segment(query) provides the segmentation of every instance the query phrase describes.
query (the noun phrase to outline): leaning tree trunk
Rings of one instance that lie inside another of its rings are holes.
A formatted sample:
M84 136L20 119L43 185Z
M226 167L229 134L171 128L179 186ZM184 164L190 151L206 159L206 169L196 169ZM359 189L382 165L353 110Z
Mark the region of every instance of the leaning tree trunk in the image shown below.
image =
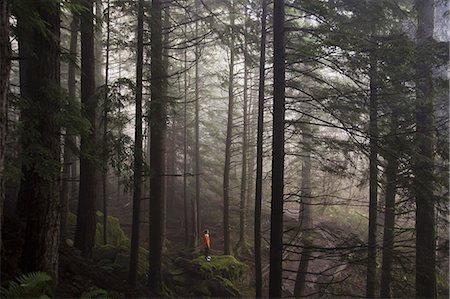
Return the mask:
M143 12L144 0L139 0L138 5L137 45L136 78L136 114L134 158L133 201L133 210L132 231L130 257L130 265L129 280L133 287L136 283L137 274L138 256L140 229L140 203L142 196L141 192L142 184L143 147L142 132L142 92L143 88L142 84L143 70L143 22L144 14Z
M11 51L9 39L9 16L10 12L8 0L0 0L0 228L2 224L4 196L4 159L7 125L8 92L10 68L10 57ZM2 247L1 237L2 237L0 229L0 252Z
M95 204L97 196L99 172L95 164L94 158L98 156L98 121L97 112L98 106L97 99L95 95L95 68L94 45L93 3L93 2L93 0L82 0L84 8L81 14L81 101L83 105L84 112L91 126L90 132L81 137L80 177L79 192L79 198L77 212L77 221L74 242L74 246L81 250L83 256L88 258L92 256L92 251L95 244L96 219L95 210Z
M166 103L167 101L164 87L166 83L166 72L164 68L162 42L162 24L161 20L162 4L160 0L152 0L151 45L151 101L150 110L151 128L150 137L151 141L150 154L150 166L151 170L150 185L149 222L149 240L151 240L149 247L149 286L151 291L155 294L160 294L163 289L162 266L162 252L164 236L164 180L163 180L165 165L164 154L165 148L166 112Z
M369 158L369 221L368 244L367 274L366 287L366 298L373 298L375 295L376 263L376 252L377 246L376 242L377 210L377 184L378 170L377 166L378 154L378 148L377 141L378 135L377 112L378 107L377 82L377 59L374 53L370 53L370 67L369 71L370 87L369 112L370 116L369 125L370 151Z
M385 205L384 225L382 266L381 271L380 294L380 298L391 298L391 293L390 291L392 274L391 274L394 251L394 237L395 215L395 202L397 178L398 166L398 151L396 151L396 145L398 141L397 137L398 119L395 111L392 111L391 122L391 127L389 135L386 157L387 162L386 171L386 182Z
M435 251L435 200L433 194L434 147L435 143L434 130L434 101L431 56L430 50L433 46L434 1L424 0L416 0L416 7L418 14L417 41L417 59L416 70L417 74L416 93L417 100L416 105L416 153L414 169L414 181L416 205L416 297L421 298L433 298L437 296L436 290Z
M224 199L223 216L224 244L224 254L228 256L231 252L229 221L229 181L231 162L231 145L233 122L234 93L233 89L234 87L234 61L235 55L234 34L232 32L229 43L230 55L228 89L229 102L228 105L228 112L227 127L225 151L225 158L223 182L223 197ZM230 25L234 33L234 25L235 21L233 1L230 5Z
M282 262L283 240L283 206L284 184L284 132L285 110L285 50L284 27L285 14L284 13L284 0L274 1L273 20L273 30L274 38L273 45L274 49L273 66L274 70L273 129L272 168L272 184L271 217L270 250L269 298L281 298L282 292Z
M255 209L254 216L255 220L254 227L255 267L255 298L262 298L262 282L261 249L261 220L262 198L262 184L263 150L264 103L264 99L265 95L264 91L265 73L265 57L266 35L266 21L267 7L266 0L262 0L261 33L260 53L259 70L258 104L257 140L256 169L255 201Z
M311 215L311 141L312 137L311 130L309 123L311 119L308 116L305 120L305 126L303 130L303 162L301 176L302 179L300 192L301 206L300 206L302 218L300 222L300 226L302 233L302 240L303 248L297 273L294 291L294 296L297 298L304 296L309 263L311 259L313 240L313 235L311 231L313 226L313 221Z
M24 179L29 185L30 196L27 200L28 208L32 213L28 212L24 246L22 252L23 272L45 271L56 277L58 276L58 261L60 213L59 185L60 173L60 132L59 119L62 100L56 94L60 87L60 7L57 3L49 4L42 0L33 3L34 8L39 14L49 34L44 33L42 29L32 29L31 49L34 54L29 61L29 65L32 78L29 88L34 92L30 97L30 105L26 105L22 112L22 119L24 127L23 140L23 153L28 158L24 165Z

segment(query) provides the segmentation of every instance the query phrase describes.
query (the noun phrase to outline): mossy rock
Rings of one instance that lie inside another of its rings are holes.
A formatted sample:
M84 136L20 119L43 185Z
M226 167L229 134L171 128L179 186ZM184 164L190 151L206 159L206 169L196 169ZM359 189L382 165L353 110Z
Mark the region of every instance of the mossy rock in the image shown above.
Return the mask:
M216 276L220 276L229 280L234 283L241 283L248 276L249 270L248 266L243 263L239 261L234 257L230 255L224 255L220 256L213 256L210 262L206 261L203 256L197 258L192 261L192 263L200 266L199 269L202 274L209 278Z
M197 296L211 297L213 295L208 287L208 286L207 282L203 281L200 281L199 284L193 286L189 289Z
M229 297L227 298L234 297L242 297L242 296L239 290L229 279L220 276L216 276L211 280L209 284L209 289L214 296L215 297Z
M111 216L107 216L107 228L106 232L107 240L107 244L113 245L117 247L124 242L129 241L129 240L125 233L122 229L119 222L118 218ZM96 215L96 234L95 239L97 244L103 244L103 213L97 210Z
M105 260L109 260L114 261L118 252L118 249L112 245L110 244L106 244L108 245L98 245L94 247L93 254L93 259L96 261Z
M65 241L67 246L72 247L74 246L74 241L71 239L66 239Z

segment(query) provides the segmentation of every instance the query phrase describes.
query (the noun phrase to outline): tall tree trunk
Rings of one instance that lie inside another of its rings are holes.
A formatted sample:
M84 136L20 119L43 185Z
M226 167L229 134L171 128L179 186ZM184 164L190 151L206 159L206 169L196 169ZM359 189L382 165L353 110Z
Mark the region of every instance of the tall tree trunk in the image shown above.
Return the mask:
M9 21L10 9L8 0L0 0L0 227L2 227L3 211L3 205L5 196L4 191L4 158L6 138L7 128L7 118L8 96L8 92L10 69L11 65L10 60L11 51L9 39ZM2 245L1 238L2 240L1 229L0 232L0 250L1 252Z
M67 217L69 210L69 201L70 197L69 194L74 195L71 191L71 186L75 183L73 173L76 167L75 162L76 157L70 148L70 145L74 146L76 142L76 137L74 133L66 130L64 149L64 160L62 182L60 197L61 197L61 234L63 241L66 236ZM76 97L76 63L79 25L79 18L75 11L72 15L72 20L70 24L70 44L69 49L71 57L68 67L68 78L67 85L69 98L73 101Z
M22 110L22 119L24 126L24 143L23 151L28 161L24 163L24 179L29 185L30 196L27 201L29 211L34 211L27 214L27 222L25 234L25 241L22 253L23 270L27 272L36 271L46 271L56 278L58 274L58 261L60 213L59 183L60 175L60 137L61 129L58 124L58 120L61 107L61 100L54 95L60 86L60 7L58 3L49 4L44 1L35 1L31 4L45 24L45 28L51 34L46 34L40 29L32 29L31 48L34 54L29 61L29 69L32 75L29 88L33 93L30 97L30 104ZM45 166L45 170L41 169Z
M21 58L19 62L20 84L20 95L21 101L30 102L33 94L31 87L32 77L31 68L32 58L33 56L32 29L27 22L26 17L27 16L19 15L17 17L17 31L18 37L19 55ZM32 197L31 190L31 182L27 182L24 175L22 175L20 185L16 207L15 214L24 220L27 216L27 213L29 209L28 199ZM21 136L21 150L27 146L24 136ZM22 174L27 172L27 167L22 163L21 168ZM24 118L22 109L20 119Z
M189 245L189 240L188 217L188 210L187 187L187 52L185 48L184 53L184 120L183 143L184 150L183 163L183 189L184 211L184 216L185 246L188 247ZM185 24L184 30L186 31L187 27ZM185 40L186 38L186 33L185 34ZM194 243L191 245L195 246Z
M302 237L303 248L297 273L294 291L294 296L297 298L305 296L306 278L308 271L309 262L311 259L313 240L313 236L311 231L313 227L313 221L311 215L311 143L312 135L309 123L311 120L309 116L305 120L305 126L303 130L303 161L301 177L302 180L301 185L300 196L301 202L300 206L302 218L300 224L302 232Z
M255 267L255 298L262 298L262 281L261 248L261 220L262 198L262 184L263 150L264 110L264 101L265 95L264 91L265 79L265 58L266 36L266 25L267 5L266 0L262 0L261 3L262 8L261 23L261 37L260 50L259 73L258 100L258 110L257 133L256 175L255 196L255 209L254 216L255 220L254 229Z
M230 14L230 25L232 29L232 33L229 40L230 58L229 70L228 91L229 100L228 107L227 133L226 137L225 156L224 174L223 181L223 192L224 204L223 208L224 238L224 254L228 256L231 252L229 221L229 182L231 158L231 145L233 122L234 93L233 89L234 87L234 57L235 59L234 30L235 17L234 14L234 4L231 0L229 12Z
M398 153L396 150L396 144L398 141L396 137L398 124L398 118L395 111L393 110L391 118L390 140L388 142L388 151L386 155L387 164L386 169L386 183L385 206L384 225L383 246L382 267L381 271L380 294L380 298L390 298L391 294L390 290L391 284L391 277L392 263L394 251L394 236L395 214L395 202L398 166L398 161L397 157Z
M166 97L164 85L166 84L166 73L163 62L162 37L161 0L152 0L151 47L152 47L151 58L151 103L150 107L151 131L150 165L151 169L150 188L149 221L149 238L150 242L149 249L149 289L158 295L163 289L162 268L162 252L164 236L164 180L163 180L165 165L164 154L165 148L166 110Z
M273 121L272 178L271 224L270 247L269 297L274 298L280 298L282 294L282 266L283 234L283 206L284 184L284 132L285 110L285 55L284 22L285 17L284 12L284 0L274 2L273 28L274 36L273 45L274 49L273 59L274 75Z
M137 272L140 229L140 208L142 180L143 151L142 150L143 145L142 136L142 92L143 88L142 84L143 70L143 19L144 15L143 10L144 0L139 0L138 5L137 45L136 78L136 114L135 137L134 158L133 203L133 213L132 232L130 256L130 264L129 281L133 286L136 284Z
M103 20L103 0L94 0L94 12L95 16L94 21L94 46L95 68L95 80L96 96L100 98L102 86L105 82L103 70L103 32L102 28ZM104 196L103 179L103 164L101 168L97 173L97 195L95 205L95 210L98 211L103 210L103 200ZM103 115L104 110L102 106L105 104L99 101L97 114L98 119L97 120L98 127L97 131L99 144L99 148L103 148L103 133L105 126ZM106 157L102 152L100 161L104 163Z
M92 251L95 244L96 219L95 208L95 204L97 196L99 172L95 163L93 157L98 157L98 119L97 115L98 105L98 101L95 95L95 66L94 47L93 0L83 0L82 3L84 7L81 14L81 101L83 105L84 112L91 125L91 131L81 138L80 176L79 193L79 198L77 212L77 221L74 242L74 246L81 250L83 256L89 258L92 256Z
M163 7L163 11L164 15L162 28L161 29L163 33L162 42L162 66L164 70L168 70L169 66L169 37L170 25L169 6L169 2ZM163 211L162 215L163 223L163 231L162 235L165 236L166 234L167 220L167 198L169 198L173 204L173 199L175 195L174 190L174 177L171 175L167 177L167 169L164 169L165 174L164 177L164 187L163 192L164 196L163 203ZM164 152L165 156L170 162L164 165L169 168L169 174L173 174L175 170L175 158L176 154L175 150L175 146L170 146L170 154L168 157L167 146L167 134L168 133L164 132L165 140ZM163 83L163 90L162 94L167 97L168 91L168 80L164 78ZM173 134L172 132L171 137L171 144L174 144ZM165 237L162 238L163 248L165 245ZM171 131L173 132L174 128L174 122L172 122ZM167 190L167 185L169 184L170 188L171 189ZM169 118L168 113L164 118ZM166 101L170 101L167 98ZM167 75L166 73L163 74Z
M105 88L104 92L103 115L103 163L102 184L103 206L103 242L106 246L107 242L107 219L108 215L107 210L107 187L108 165L109 158L108 155L109 151L108 150L108 119L109 105L108 92L109 70L110 32L110 2L111 1L107 0L106 21L106 51L105 74Z
M247 173L248 159L247 155L248 149L248 86L248 72L247 35L247 27L246 25L248 16L247 15L247 11L245 11L244 40L244 70L243 103L243 126L242 149L242 165L241 178L240 201L240 221L239 240L238 247L246 245L245 231L246 223L246 209L247 187Z
M255 158L255 137L254 139L255 132L255 128L254 117L257 111L257 106L253 100L253 83L252 76L250 76L249 98L248 121L248 173L247 187L246 204L246 216L249 220L250 210L250 202L254 195L253 193L254 187Z
M200 236L201 232L201 227L202 223L201 221L200 196L200 150L199 152L200 144L200 135L199 112L200 108L199 97L199 63L200 55L198 41L195 46L195 169L194 173L195 177L195 199L197 214L197 236ZM199 14L199 0L195 0L195 7L197 15ZM195 22L195 37L198 38L198 19Z
M434 101L433 84L430 47L432 47L434 22L434 1L416 0L416 7L418 14L417 39L417 54L418 60L416 66L417 77L416 86L416 146L417 154L415 158L414 179L416 206L416 297L421 298L432 298L437 296L436 290L435 251L435 214L433 189L434 149L435 144L434 129Z
M377 59L373 51L370 55L370 66L369 73L370 87L369 110L370 117L369 124L370 151L369 158L369 221L368 244L367 274L366 287L366 297L371 298L375 297L376 262L376 252L377 248L376 239L377 232L376 228L377 224L377 184L378 170L377 166L378 162L378 147L377 143L378 135L377 112L378 107L377 72Z

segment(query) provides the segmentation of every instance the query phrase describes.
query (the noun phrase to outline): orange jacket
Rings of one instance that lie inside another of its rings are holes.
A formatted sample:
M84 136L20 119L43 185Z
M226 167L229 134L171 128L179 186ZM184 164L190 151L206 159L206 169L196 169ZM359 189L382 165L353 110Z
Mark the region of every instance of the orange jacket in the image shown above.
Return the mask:
M204 234L203 240L204 244L205 247L209 249L210 249L210 239L209 234Z

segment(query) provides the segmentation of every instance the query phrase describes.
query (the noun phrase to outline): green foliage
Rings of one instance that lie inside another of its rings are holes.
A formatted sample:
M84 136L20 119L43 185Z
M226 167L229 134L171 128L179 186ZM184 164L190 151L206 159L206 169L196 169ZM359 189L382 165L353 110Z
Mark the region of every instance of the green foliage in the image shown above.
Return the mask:
M108 216L107 221L107 244L103 245L103 213L97 211L96 237L95 235L96 244L93 253L94 260L101 262L102 269L115 269L122 272L128 271L130 256L130 241L121 227L118 218L112 216ZM144 247L139 247L138 252L138 275L143 276L147 275L149 263L148 260L149 252Z
M53 291L54 283L52 277L48 274L44 272L32 272L30 273L21 275L14 280L16 281L10 281L8 288L0 288L1 298L50 298L53 294L52 289Z
M80 298L108 298L108 294L106 290L99 288L91 288L91 289L85 292L83 292Z

